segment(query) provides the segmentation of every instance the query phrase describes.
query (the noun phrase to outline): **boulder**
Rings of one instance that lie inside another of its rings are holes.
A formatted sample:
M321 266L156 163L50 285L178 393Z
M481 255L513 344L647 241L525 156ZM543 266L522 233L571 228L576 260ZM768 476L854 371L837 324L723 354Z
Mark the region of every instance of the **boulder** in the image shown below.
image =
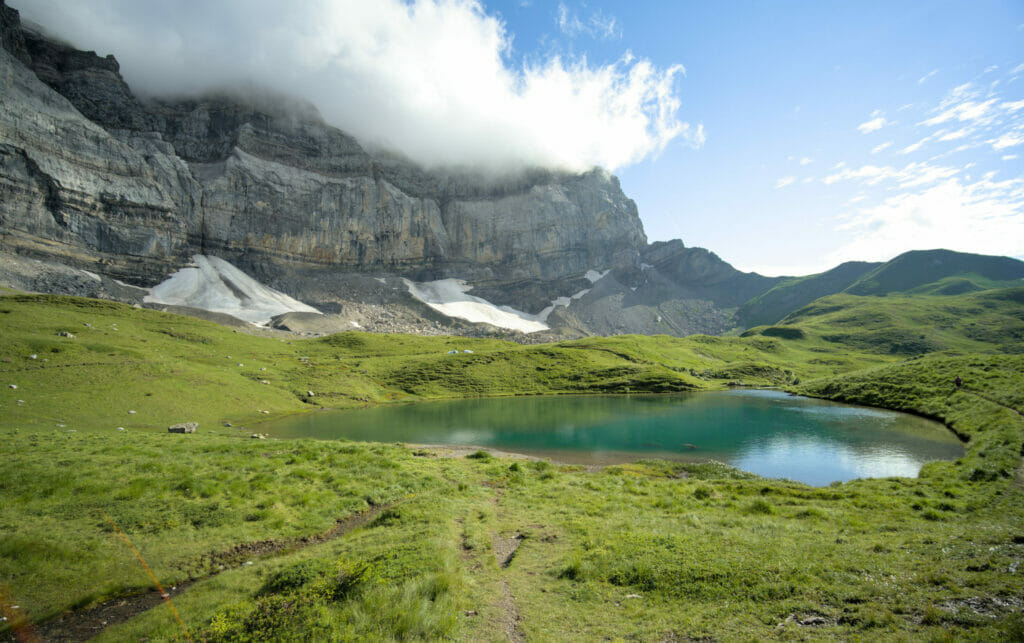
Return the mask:
M194 422L186 422L173 425L168 428L169 433L195 433L198 427L198 423Z

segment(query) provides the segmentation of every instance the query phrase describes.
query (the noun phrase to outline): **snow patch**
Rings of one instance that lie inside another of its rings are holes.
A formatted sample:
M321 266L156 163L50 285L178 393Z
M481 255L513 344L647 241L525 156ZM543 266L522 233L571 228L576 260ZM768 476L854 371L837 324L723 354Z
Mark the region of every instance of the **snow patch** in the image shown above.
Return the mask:
M583 289L574 294L569 297L559 297L553 300L550 305L542 310L537 316L541 320L546 322L548 318L555 308L560 306L567 307L570 305L572 300L577 300L589 293L591 289Z
M86 270L81 270L85 275L91 279L97 282L102 282L101 277L97 274L93 272Z
M350 321L350 323L353 327L358 328L362 328L360 324L358 322L354 321Z
M145 288L126 283L120 280L112 278L112 281L123 287L129 288L137 290L140 290L148 292L150 290Z
M602 272L593 269L588 271L584 276L592 283L595 283L601 279L610 272L610 270L606 270Z
M464 280L450 279L419 283L403 279L411 295L415 298L447 316L460 318L475 323L486 323L499 327L529 333L545 330L549 328L539 316L532 315L506 306L497 306L481 298L466 294L472 287L467 285Z
M654 268L654 266L650 264L644 263L640 263L641 270L645 270L649 269Z
M227 261L214 256L194 255L191 264L174 273L167 279L150 290L150 294L144 297L144 302L192 307L227 314L255 324L267 324L272 317L288 312L308 312L319 313L320 311L266 286L253 279Z
M378 277L374 279L382 284L386 284L386 280L385 278Z

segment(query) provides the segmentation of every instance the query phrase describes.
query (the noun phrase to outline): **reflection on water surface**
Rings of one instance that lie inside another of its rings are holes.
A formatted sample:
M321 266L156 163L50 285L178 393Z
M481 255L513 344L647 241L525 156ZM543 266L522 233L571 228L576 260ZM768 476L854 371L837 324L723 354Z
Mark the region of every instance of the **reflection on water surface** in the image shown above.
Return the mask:
M692 461L718 460L767 477L789 478L816 485L862 477L915 476L924 462L940 459L953 460L964 454L958 439L941 424L906 414L797 397L776 391L739 390L663 396L608 396L492 398L378 407L352 411L335 411L295 416L262 424L260 430L277 437L306 437L368 441L480 446L545 457L569 463L605 464L652 458Z

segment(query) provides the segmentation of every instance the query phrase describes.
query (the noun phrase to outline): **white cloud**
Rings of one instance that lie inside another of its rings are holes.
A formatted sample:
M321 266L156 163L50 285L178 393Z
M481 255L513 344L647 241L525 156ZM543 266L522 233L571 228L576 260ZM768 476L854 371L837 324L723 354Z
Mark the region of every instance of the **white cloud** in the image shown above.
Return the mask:
M865 165L855 169L851 168L845 168L838 172L825 177L822 181L828 186L842 181L851 181L870 186L878 185L884 181L893 181L902 189L923 185L954 176L959 170L951 167L931 165L924 162L913 162L900 169L888 166Z
M813 159L812 159L808 157L802 157L799 161L799 165L804 166L813 163Z
M1001 160L1006 161L1014 160L1018 158L1018 154L1010 154L1006 155L1002 155Z
M918 84L922 84L930 78L934 76L938 73L939 69L934 69L923 76L918 80Z
M956 178L951 178L922 191L905 192L889 198L878 205L864 208L851 215L843 228L851 240L830 255L831 265L853 259L866 260L886 260L910 249L947 248L962 251L1015 256L1024 255L1024 178L994 183L989 177L973 183L965 183Z
M787 176L777 180L775 187L777 189L783 188L788 186L794 183L797 179L793 176Z
M1008 132L997 138L988 141L994 150L998 151L1009 147L1013 147L1024 144L1024 131L1019 131L1015 132Z
M993 98L983 102L978 102L970 100L959 102L945 109L935 116L918 124L933 126L945 123L955 119L961 122L975 121L985 125L990 122L992 115L992 109L998 100Z
M512 59L512 35L475 0L309 0L295 4L266 0L226 0L208 3L154 3L131 0L22 0L18 5L26 18L42 24L80 47L117 55L125 78L139 93L183 95L256 84L312 101L329 122L355 135L364 145L395 149L426 165L464 165L497 170L516 165L541 165L581 170L597 164L613 170L656 154L676 138L696 148L704 142L703 127L680 121L677 82L686 72L681 65L662 67L628 53L615 62L601 65L555 55L521 64Z
M1009 73L1014 74L1024 73L1024 63L1022 63L1013 68L1014 69Z
M923 139L900 150L899 149L899 154L906 155L914 152L921 148L929 139L931 137L927 137Z
M975 130L968 128L964 128L962 129L941 134L938 138L939 141L948 141L957 140L965 137L972 133Z
M883 113L876 109L871 115L873 118L857 126L857 129L862 133L867 134L878 130L885 126L894 124L893 122L886 120Z
M887 141L876 146L871 150L871 154L876 154L885 150L893 145L893 141Z
M607 15L600 11L595 12L585 20L581 19L564 4L560 2L557 9L556 23L562 33L572 38L582 35L600 39L608 39L621 38L621 32L618 27L616 18Z

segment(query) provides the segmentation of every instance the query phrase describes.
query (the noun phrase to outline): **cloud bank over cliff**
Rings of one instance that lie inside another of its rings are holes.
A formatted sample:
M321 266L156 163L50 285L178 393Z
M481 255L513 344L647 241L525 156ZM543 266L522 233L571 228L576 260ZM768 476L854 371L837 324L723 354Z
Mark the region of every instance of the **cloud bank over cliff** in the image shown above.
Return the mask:
M704 141L703 129L680 120L677 82L685 72L681 65L660 68L627 52L615 63L601 65L555 56L527 63L512 62L512 38L500 20L487 14L475 0L418 0L407 4L397 0L312 0L296 3L265 0L184 1L159 4L132 0L14 0L24 18L41 24L78 47L116 55L128 83L141 95L190 95L252 83L312 101L328 121L372 146L396 150L427 166L467 165L495 170L511 166L536 165L582 170L596 164L614 170L658 153L675 138L698 148Z

